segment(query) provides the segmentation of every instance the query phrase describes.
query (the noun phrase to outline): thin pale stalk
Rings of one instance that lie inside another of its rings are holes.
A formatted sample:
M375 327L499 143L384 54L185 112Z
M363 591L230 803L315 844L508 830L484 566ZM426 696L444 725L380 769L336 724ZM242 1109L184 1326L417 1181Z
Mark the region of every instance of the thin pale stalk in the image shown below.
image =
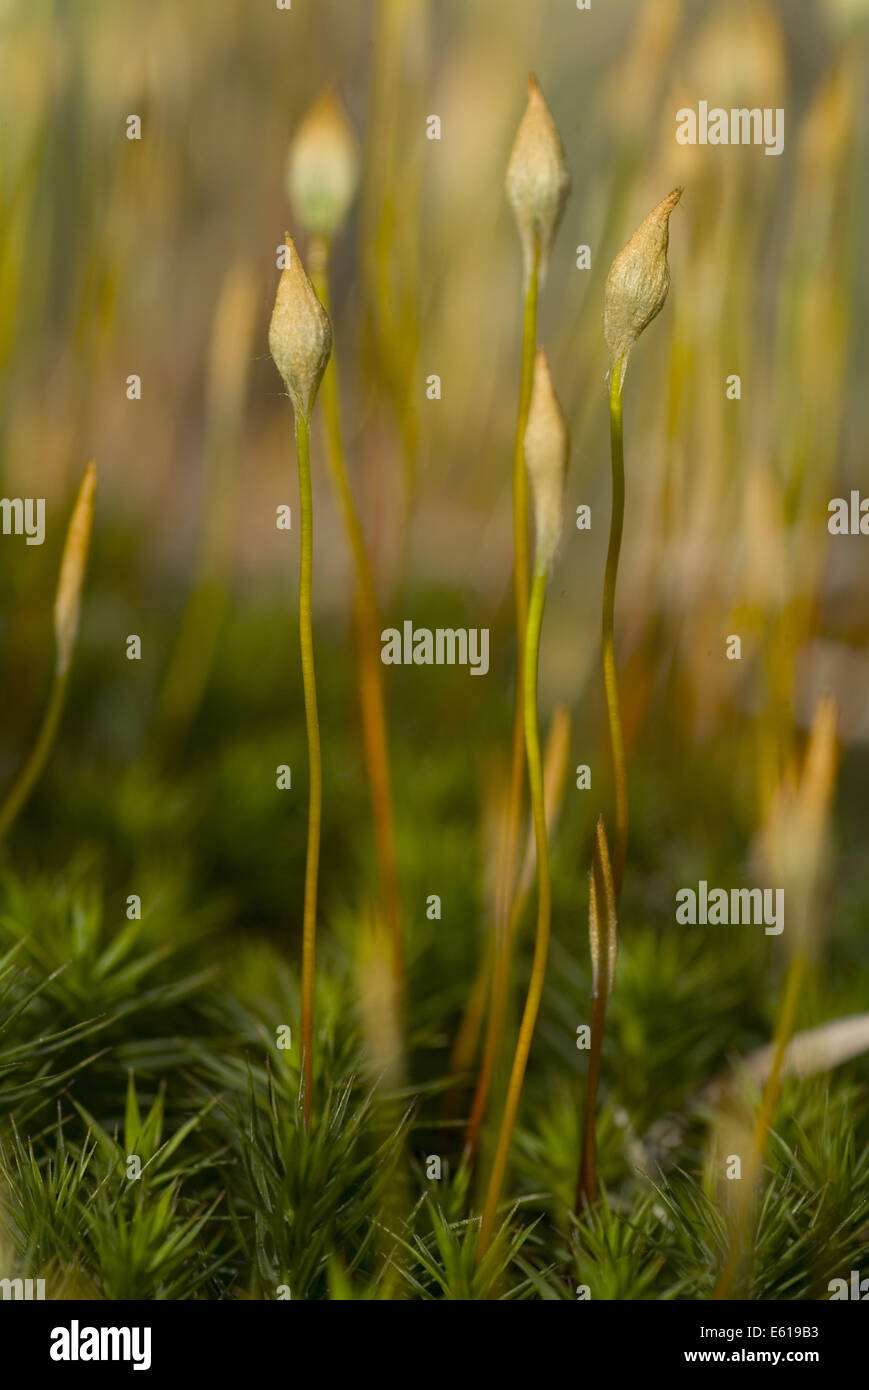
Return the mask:
M493 1167L486 1197L476 1257L478 1265L489 1246L502 1188L526 1069L544 985L549 942L551 910L551 880L542 763L540 750L537 707L538 657L546 587L546 570L537 569L531 593L525 639L524 722L530 796L537 857L538 907L535 947L530 980L509 1081Z
M617 905L621 894L627 850L628 824L628 803L627 778L614 646L614 614L617 577L624 519L625 489L622 413L623 368L618 363L612 368L609 401L612 479L612 514L604 583L602 613L602 660L615 789L615 831L613 843L613 878Z
M296 413L296 438L300 493L301 541L299 595L300 641L309 766L309 802L303 921L301 1023L301 1053L305 1125L310 1125L313 1089L313 1031L317 896L322 807L322 765L315 674L312 623L313 515L310 455L310 420Z
M484 1019L496 951L495 932L487 937L487 948L482 958L457 1037L450 1063L450 1074L454 1076L466 1074L470 1070ZM554 715L544 756L544 786L548 831L550 838L563 798L569 747L569 719L563 706ZM529 826L526 849L517 878L509 914L507 946L510 950L532 888L536 872L533 821ZM500 856L504 853L505 819L502 815L496 875L500 872ZM503 1023L492 1021L489 1026L493 1035L498 1038ZM507 1001L506 991L502 994L504 1009ZM473 1156L471 1150L466 1150L465 1159Z
M506 849L502 862L501 879L498 889L498 919L502 933L505 931L514 884L521 822L524 763L524 654L527 624L530 579L529 490L524 451L524 441L531 399L536 350L539 277L539 255L525 287L524 302L520 384L513 458L514 599L517 653L511 782L508 805Z
M352 552L356 580L355 611L358 647L358 679L364 753L372 805L382 901L391 942L392 969L399 1000L403 997L403 945L386 714L379 640L379 614L372 567L359 517L349 485L340 417L340 399L335 346L319 389L326 431L328 465ZM321 238L311 246L312 283L323 306L331 316L329 277L330 247Z
M529 535L529 494L524 452L524 440L532 392L537 333L539 261L537 257L525 288L520 385L513 462L514 588L517 641L517 670L515 692L511 778L506 818L504 850L501 859L496 898L495 947L490 1007L483 1058L466 1133L465 1152L469 1158L475 1152L490 1092L493 1074L501 1045L509 991L511 940L511 916L522 815L522 798L524 775L524 725L525 645L527 625L530 564Z
M507 917L506 926L496 930L493 954L490 1008L487 1023L483 1057L472 1109L467 1128L463 1157L470 1162L474 1157L500 1051L508 1004L512 947L517 926L529 892L517 885L511 900L506 905Z
M614 886L604 826L602 816L598 821L590 882L589 928L593 973L591 1035L582 1152L576 1202L576 1214L581 1214L584 1204L593 1204L597 1198L596 1108L607 1007L612 987L617 951L617 927Z
M538 302L539 258L535 262L525 288L524 303L520 387L513 461L514 585L514 596L516 612L517 652L520 677L516 680L517 703L521 713L524 683L521 677L529 601L530 569L529 512L529 489L524 450L524 442L533 385L534 364L536 352ZM523 717L518 719L520 735L520 756L522 752Z
M62 714L68 680L68 672L61 674L56 670L48 703L34 747L10 790L0 811L0 842L4 839L14 821L29 798L45 767L54 743Z

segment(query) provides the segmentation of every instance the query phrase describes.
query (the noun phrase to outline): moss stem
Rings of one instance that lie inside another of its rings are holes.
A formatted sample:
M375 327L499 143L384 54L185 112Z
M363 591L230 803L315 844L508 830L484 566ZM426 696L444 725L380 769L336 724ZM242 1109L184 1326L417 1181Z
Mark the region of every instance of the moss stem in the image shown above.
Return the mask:
M503 845L499 863L495 902L495 943L490 1004L483 1058L467 1127L464 1154L470 1160L475 1153L502 1041L509 991L511 949L514 923L511 911L522 817L522 798L524 775L524 716L525 650L529 597L529 491L524 452L524 440L532 392L536 351L539 277L539 250L525 286L520 381L513 463L514 590L517 642L517 669L515 691L511 776Z
M549 942L551 910L551 887L549 853L538 723L537 694L539 646L546 591L546 568L536 568L528 612L524 649L524 725L530 796L537 858L538 908L535 947L529 986L519 1031L492 1171L487 1192L476 1256L477 1264L483 1258L489 1245L504 1179L521 1092L544 984Z
M353 560L356 584L354 605L358 646L358 681L364 752L373 813L381 896L391 943L393 979L400 1007L403 996L403 944L387 728L379 636L380 629L377 596L370 557L348 479L340 416L340 397L335 346L322 380L320 392L327 438L327 458L335 494L341 510ZM311 245L312 282L322 305L331 316L329 273L331 248L326 238L316 238Z
M620 899L626 859L628 831L628 791L622 726L619 702L614 643L614 614L617 577L624 519L625 489L622 413L622 390L624 375L622 363L615 363L611 374L609 404L612 480L612 514L604 582L602 612L602 660L615 789L615 832L613 846L613 876L616 904Z
M0 810L0 842L4 839L14 821L29 798L45 767L53 746L62 714L68 680L68 671L62 674L55 669L50 696L37 738L30 755L12 786Z
M313 508L310 457L310 420L297 411L295 428L300 492L301 538L299 596L300 642L309 762L309 801L303 920L301 1024L301 1054L305 1125L310 1125L313 1088L313 1042L314 984L318 874L322 807L322 768L312 631Z
M593 1204L597 1198L597 1171L596 1112L607 1004L607 997L604 990L600 989L595 992L592 1003L591 1032L581 1159L576 1201L576 1213L581 1216L584 1204Z

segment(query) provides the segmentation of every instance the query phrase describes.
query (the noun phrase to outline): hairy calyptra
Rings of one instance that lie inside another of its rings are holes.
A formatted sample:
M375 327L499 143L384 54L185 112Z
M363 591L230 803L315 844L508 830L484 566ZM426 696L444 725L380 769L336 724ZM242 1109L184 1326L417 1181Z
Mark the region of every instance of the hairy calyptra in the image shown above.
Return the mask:
M680 199L683 189L676 188L656 206L640 225L613 261L606 281L604 316L604 331L613 371L623 377L630 353L639 336L663 308L670 284L668 257L669 223L670 214Z
M271 355L291 397L297 415L309 422L315 398L331 352L332 335L329 317L319 300L297 253L294 242L287 232L285 239L285 264L279 283L269 328L269 346Z
M535 522L535 566L547 567L552 562L561 530L564 486L569 445L568 431L553 388L545 350L539 349L536 356L532 394L524 441L526 461L531 490Z
M571 187L571 179L562 144L555 123L536 78L530 74L528 80L528 103L516 136L506 174L506 191L518 228L522 247L526 281L530 279L536 262L541 283L545 280L550 253Z

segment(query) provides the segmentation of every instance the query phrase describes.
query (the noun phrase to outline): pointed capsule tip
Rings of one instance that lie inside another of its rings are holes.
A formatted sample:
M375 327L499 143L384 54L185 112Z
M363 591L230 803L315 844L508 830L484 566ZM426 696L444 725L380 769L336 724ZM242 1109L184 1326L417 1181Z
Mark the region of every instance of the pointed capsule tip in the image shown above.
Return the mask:
M81 594L89 550L93 523L96 480L96 465L91 459L87 465L78 491L68 526L62 557L55 600L54 615L58 675L63 676L68 670L77 636L81 603Z

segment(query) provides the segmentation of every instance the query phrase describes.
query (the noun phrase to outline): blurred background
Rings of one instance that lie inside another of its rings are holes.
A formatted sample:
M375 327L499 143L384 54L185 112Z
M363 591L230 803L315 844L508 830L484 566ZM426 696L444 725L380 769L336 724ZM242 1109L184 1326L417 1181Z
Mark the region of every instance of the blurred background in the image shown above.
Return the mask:
M264 0L0 0L0 461L4 497L46 497L45 546L2 537L0 778L9 781L35 735L52 667L51 607L66 521L87 458L99 467L96 529L70 701L52 764L5 851L20 871L52 874L95 864L110 919L134 890L160 906L157 940L194 941L218 927L243 946L264 939L295 955L305 842L305 750L297 638L298 494L290 408L266 345L279 245L295 228L283 180L289 138L324 87L334 87L362 144L361 190L333 254L333 315L350 477L374 560L384 625L491 627L491 673L483 680L449 668L385 668L417 1078L442 1075L491 923L486 820L509 757L513 670L511 463L521 336L521 253L502 183L533 70L562 137L574 184L541 298L539 333L572 434L564 533L550 591L541 655L541 719L564 703L573 721L563 819L555 846L555 952L538 1067L579 1068L573 1036L587 996L587 879L593 818L612 801L599 663L600 602L610 503L602 301L607 267L640 220L677 183L686 190L670 224L670 299L633 354L625 395L627 510L615 623L633 805L620 970L611 1043L621 1102L654 1112L704 1079L729 1053L768 1041L781 964L769 937L708 938L722 997L681 996L693 947L672 938L674 891L683 885L747 883L782 792L797 785L805 735L823 690L836 697L841 744L833 864L822 903L827 939L806 995L805 1025L865 1007L869 980L867 805L869 762L869 538L828 534L828 502L865 487L869 360L867 0L619 0L580 11L567 0L318 0L281 11ZM321 906L335 950L351 949L354 918L374 882L372 839L355 699L351 633L353 570L325 468L320 415L314 416L315 605L325 772ZM702 100L711 106L784 108L784 151L677 144L675 112ZM167 679L194 652L181 712L167 708ZM299 794L275 803L274 767L298 768ZM692 1046L654 1051L677 1020ZM575 790L572 768L590 765L591 791ZM275 528L279 504L293 506L294 530ZM125 659L127 635L142 636L142 661ZM425 918L430 893L443 896L443 920ZM730 634L742 636L742 661L725 659ZM591 531L575 529L578 505L591 506ZM129 116L141 117L141 140L125 138ZM431 114L441 118L441 140L425 138ZM426 398L430 375L441 377L441 400ZM141 377L141 400L126 398L132 374Z
M510 694L510 461L521 311L517 237L501 188L531 69L539 76L565 145L574 185L542 300L540 333L572 431L567 517L542 652L543 702L565 701L580 712L577 746L601 783L597 624L609 505L601 302L607 266L638 221L676 182L687 190L671 229L671 301L633 361L627 402L628 506L618 602L628 733L661 742L655 700L678 712L678 739L695 747L727 729L728 795L768 794L823 687L837 693L847 743L858 751L868 738L865 538L827 535L827 502L859 486L866 417L866 86L867 6L856 0L795 4L624 0L583 13L566 4L298 3L290 13L266 3L2 3L2 261L0 265L0 448L6 496L45 496L49 529L42 549L3 539L5 703L1 767L12 771L46 682L48 608L68 507L87 457L99 466L97 547L83 641L99 671L86 701L105 756L134 759L170 658L172 637L209 533L235 610L292 599L298 539L274 528L275 506L298 501L287 409L265 342L278 246L292 221L283 184L287 141L323 88L334 86L363 144L363 187L334 255L334 310L351 478L373 550L385 614L421 620L428 600L446 625L493 626L493 674L459 686L465 716ZM785 152L676 144L675 110L703 99L713 105L785 108ZM353 577L322 466L318 468L315 605L338 634L347 616ZM423 765L451 738L449 710L414 723L403 671L393 676L396 709ZM287 652L291 611L273 623L249 698ZM142 666L122 660L128 632L144 637ZM577 532L570 521L580 503L592 506L592 532ZM743 636L742 664L722 659L727 634ZM425 139L427 115L440 115L442 140ZM426 399L428 375L440 375L442 400ZM128 116L141 117L142 140L126 139ZM577 246L591 248L591 270L576 269ZM126 399L129 375L141 377L141 400ZM741 377L741 401L725 397L730 375ZM445 694L442 671L423 676ZM778 747L752 745L758 729Z

